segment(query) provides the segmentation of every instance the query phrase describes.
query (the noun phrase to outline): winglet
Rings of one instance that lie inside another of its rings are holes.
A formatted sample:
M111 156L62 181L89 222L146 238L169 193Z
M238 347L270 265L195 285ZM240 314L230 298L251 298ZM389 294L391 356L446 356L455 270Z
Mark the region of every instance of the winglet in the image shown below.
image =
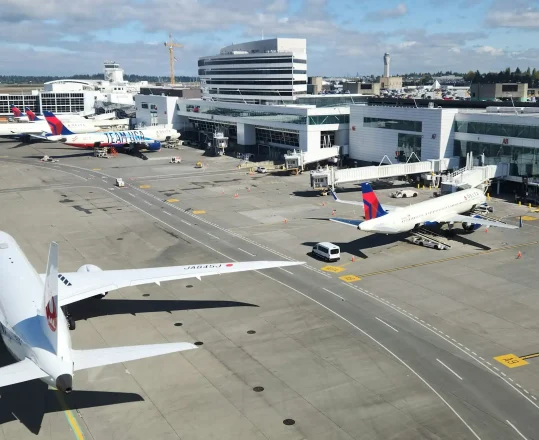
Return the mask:
M42 307L42 329L49 342L50 342L53 353L57 354L58 350L58 315L59 311L58 298L58 244L55 242L51 242L49 251L44 288L44 297Z

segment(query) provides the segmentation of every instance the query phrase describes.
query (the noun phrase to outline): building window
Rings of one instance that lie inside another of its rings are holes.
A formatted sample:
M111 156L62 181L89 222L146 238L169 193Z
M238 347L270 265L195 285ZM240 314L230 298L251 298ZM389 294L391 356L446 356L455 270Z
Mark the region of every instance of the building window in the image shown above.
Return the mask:
M502 84L502 92L517 92L518 90L518 84Z
M396 158L399 162L416 162L421 160L421 149L422 135L415 135L400 133L398 133L398 148ZM416 153L413 156L412 153Z
M299 132L293 131L277 130L273 130L264 128L256 127L256 142L259 144L276 144L290 146L299 147Z
M308 124L311 125L338 124L345 124L349 123L349 115L318 115L314 116L308 116Z
M364 117L363 127L390 129L402 131L407 131L422 132L422 121L415 121L394 119L374 118L368 117Z
M141 103L141 108L144 109L148 109L148 103L144 102Z
M469 121L456 121L455 130L457 132L498 136L503 137L510 137L532 139L539 139L539 125L526 125L504 124Z
M150 107L151 110L157 110L157 106L155 104L151 104Z

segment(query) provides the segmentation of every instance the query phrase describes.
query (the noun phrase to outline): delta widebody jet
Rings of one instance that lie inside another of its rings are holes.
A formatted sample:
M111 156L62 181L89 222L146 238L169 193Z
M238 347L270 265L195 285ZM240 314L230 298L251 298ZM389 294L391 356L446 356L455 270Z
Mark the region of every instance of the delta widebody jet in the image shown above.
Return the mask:
M155 127L146 129L90 133L78 135L69 130L52 112L45 111L44 116L50 128L52 135L43 138L47 140L61 142L66 145L81 148L87 148L110 147L122 148L143 147L151 151L159 151L161 148L161 142L178 139L180 135L176 130L167 128L161 128Z
M79 350L72 349L69 328L73 322L64 312L69 304L97 296L102 296L111 291L124 287L182 279L247 271L303 264L299 262L273 261L237 262L123 270L104 270L88 264L73 273L58 273L58 245L53 242L50 246L46 273L41 276L37 273L13 238L9 234L0 231L0 334L7 348L18 362L0 368L0 387L36 379L40 379L47 384L65 393L72 392L74 373L80 370L198 348L193 344L186 342Z
M425 226L449 224L451 228L456 223L461 223L464 230L470 233L482 226L490 227L491 226L512 229L518 228L499 221L487 219L478 214L476 210L483 208L486 204L486 197L483 192L477 189L469 189L442 196L405 207L382 207L376 195L368 183L361 183L363 202L340 200L332 190L332 194L336 202L364 206L365 220L351 220L339 218L331 218L332 221L355 227L360 230L370 232L388 234L395 234L413 231Z

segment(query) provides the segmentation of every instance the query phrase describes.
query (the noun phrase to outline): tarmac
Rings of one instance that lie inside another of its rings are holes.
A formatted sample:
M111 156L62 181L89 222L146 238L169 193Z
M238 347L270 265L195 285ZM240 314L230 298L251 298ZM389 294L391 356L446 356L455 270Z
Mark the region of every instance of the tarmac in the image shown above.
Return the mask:
M294 260L307 262L301 266L127 288L112 292L104 299L80 302L69 308L78 325L71 335L76 349L174 341L201 342L197 350L77 372L72 395L63 396L37 381L0 389L0 439L52 438L59 439L502 439L538 439L538 327L537 268L539 215L526 208L493 197L494 216L516 225L522 215L524 226L519 230L480 229L473 234L456 234L450 250L440 251L415 246L404 236L372 235L328 221L334 211L340 217L359 218L363 212L310 191L307 175L251 174L230 157L205 158L199 149L166 150L150 155L148 161L122 155L107 160L92 157L90 153L54 144L22 145L0 141L0 228L13 235L39 273L45 267L49 241L56 240L60 246L60 271L74 271L84 264L96 264L104 270L180 264L262 260ZM341 246L341 261L329 264L315 259L309 253L312 244L326 240ZM405 205L430 198L433 191L421 190L414 200L389 200L390 187L374 187L382 203ZM338 194L342 199L361 200L357 186L350 185ZM60 159L56 164L38 161L44 154ZM182 156L182 164L168 164L171 156ZM116 177L124 178L126 188L114 187ZM4 353L3 365L13 361ZM193 167L201 159L203 169Z

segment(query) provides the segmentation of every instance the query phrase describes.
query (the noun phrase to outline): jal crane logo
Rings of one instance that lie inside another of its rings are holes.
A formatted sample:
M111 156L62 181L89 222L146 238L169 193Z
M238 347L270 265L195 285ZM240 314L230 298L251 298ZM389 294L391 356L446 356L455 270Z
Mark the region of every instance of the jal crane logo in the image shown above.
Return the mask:
M48 325L51 330L51 331L55 332L57 328L57 309L55 299L56 298L52 297L46 307L46 317Z

